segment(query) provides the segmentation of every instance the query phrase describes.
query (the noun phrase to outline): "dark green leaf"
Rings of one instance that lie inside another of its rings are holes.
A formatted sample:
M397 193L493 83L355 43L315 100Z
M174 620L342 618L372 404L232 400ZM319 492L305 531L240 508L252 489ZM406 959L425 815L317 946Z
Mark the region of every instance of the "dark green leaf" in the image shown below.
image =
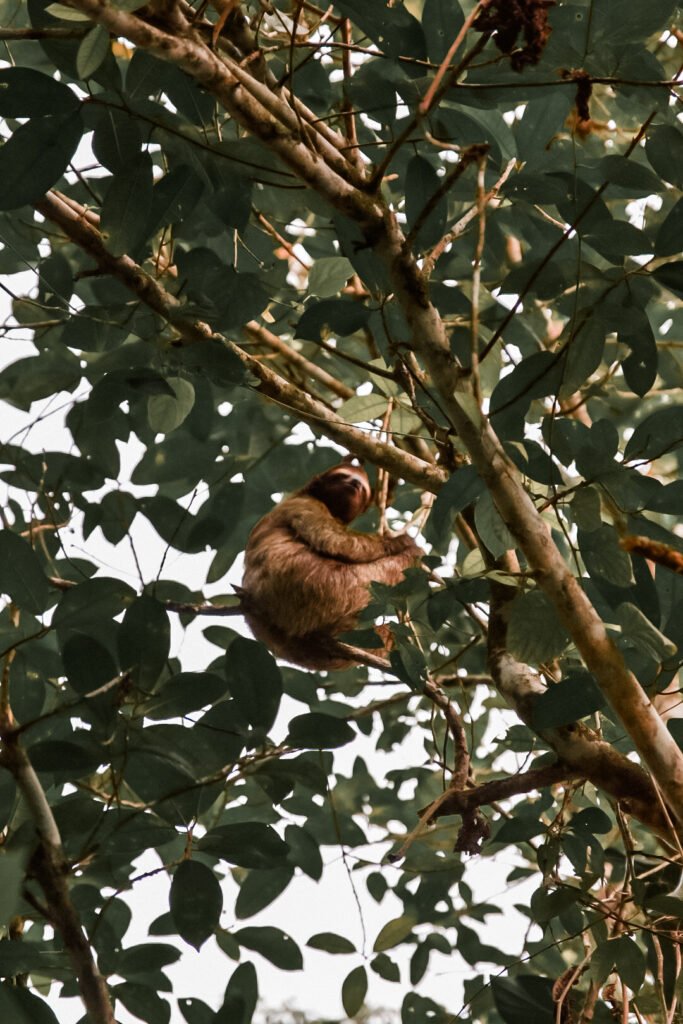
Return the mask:
M0 986L0 1018L14 1024L58 1024L58 1020L53 1011L44 1000L24 988L18 987L12 983L2 982Z
M402 942L412 931L416 924L416 920L413 916L403 915L386 923L380 931L374 943L373 948L373 952L381 952L391 948Z
M247 962L239 965L233 973L228 983L223 1004L215 1017L215 1024L251 1024L258 997L258 988L255 968L252 963Z
M348 299L328 299L309 305L296 326L296 336L306 340L317 341L326 337L328 333L343 336L350 335L361 329L367 322L371 310L360 304Z
M618 587L628 587L633 581L630 557L619 545L617 534L613 527L604 524L599 528L590 532L578 531L579 548L589 574L604 579Z
M441 180L432 165L422 157L414 156L407 165L405 186L406 204L406 214L409 232L414 233L419 248L435 244L444 233L447 213L447 198L442 194L435 204L435 198L441 184Z
M8 926L18 907L21 900L21 890L25 878L27 857L26 852L9 850L0 854L0 925L4 928Z
M347 938L331 932L325 932L316 934L310 937L306 945L312 948L317 949L333 954L345 954L357 952L354 946Z
M505 1024L528 1024L532 1021L536 1024L555 1024L555 1006L552 996L552 987L553 983L551 979L527 975L521 975L514 978L491 978L491 986L495 1005Z
M0 179L3 183L0 195L0 210L11 210L39 200L60 178L74 153L84 129L79 110L62 115L56 115L34 119L19 127L0 149Z
M52 115L62 115L73 112L80 107L80 101L73 90L48 75L28 67L9 67L0 69L0 115L5 117L20 118L42 117Z
M179 1008L187 1024L215 1024L215 1016L214 1012L208 1005L198 998L182 998L178 1000Z
M286 742L292 746L316 749L323 749L340 747L355 739L356 733L349 723L341 719L318 712L311 713L297 716L290 721L288 736Z
M545 694L540 695L534 703L532 714L533 726L537 729L556 728L570 724L603 708L605 704L605 698L593 678L588 672L577 670L570 673L559 682L549 687Z
M253 725L267 731L273 726L283 692L281 675L273 656L259 643L240 637L231 644L226 656L225 668L229 688L237 707L245 718Z
M239 930L233 934L239 944L259 953L280 969L287 970L300 970L303 966L303 960L300 949L291 937L276 927L262 927L247 927Z
M235 904L235 916L239 919L249 918L271 904L288 886L294 875L294 869L288 866L266 870L251 870L242 883Z
M17 534L8 529L1 529L0 534L0 592L7 593L15 604L33 613L41 613L45 608L49 594L48 582L37 556L29 543Z
M113 990L116 997L126 1008L135 1017L150 1024L169 1024L171 1013L171 1009L167 1001L163 999L150 987L140 983L127 982L114 986Z
M221 888L213 872L201 862L185 859L174 872L170 893L170 909L174 923L181 938L197 949L201 947L218 925L223 904Z
M629 460L653 459L675 449L683 443L683 405L679 404L665 405L637 425L625 448L624 457Z
M199 848L208 853L244 867L259 868L268 868L282 866L287 857L289 848L271 827L258 822L241 822L236 824L220 826L210 831L199 843Z
M163 606L153 598L143 595L131 604L125 613L118 637L118 652L121 665L133 671L134 677L141 686L148 688L155 683L167 660L170 646L170 627L168 615Z
M530 590L515 597L510 607L508 634L508 642L511 653L522 662L537 664L552 660L562 654L569 642L569 634L558 618L554 608L541 590Z
M348 1017L354 1017L363 1005L367 991L368 985L366 969L362 966L358 966L351 971L344 980L341 993L344 1010Z
M464 21L464 17L459 5L450 0L426 0L422 13L422 24L425 35L429 60L436 64L440 64L445 57L452 43L456 37Z
M656 172L664 179L679 187L683 187L683 135L680 130L670 125L654 125L648 130L645 149L649 161Z
M150 207L152 202L152 163L149 153L141 153L133 160L117 171L108 188L102 208L101 227L108 249L115 254L134 251L146 238Z

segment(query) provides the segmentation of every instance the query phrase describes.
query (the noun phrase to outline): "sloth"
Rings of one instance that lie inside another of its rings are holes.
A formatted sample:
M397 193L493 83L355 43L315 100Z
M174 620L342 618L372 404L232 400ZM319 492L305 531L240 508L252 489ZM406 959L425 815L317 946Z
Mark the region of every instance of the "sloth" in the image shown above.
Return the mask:
M373 493L365 470L345 462L312 478L303 488L284 500L260 520L250 533L245 552L245 569L240 595L247 622L254 636L279 657L305 668L331 670L347 668L357 663L340 649L334 637L355 627L359 614L370 601L369 586L373 581L393 585L401 581L406 568L418 564L422 551L408 535L390 536L351 531L347 526L370 506Z

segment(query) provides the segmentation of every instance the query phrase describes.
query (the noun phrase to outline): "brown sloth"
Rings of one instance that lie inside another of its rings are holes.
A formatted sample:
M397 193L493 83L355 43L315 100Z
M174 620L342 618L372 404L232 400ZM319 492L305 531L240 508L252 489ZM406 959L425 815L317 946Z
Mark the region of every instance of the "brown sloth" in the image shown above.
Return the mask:
M258 522L249 536L245 553L245 567L241 595L246 620L254 636L279 657L308 669L343 669L357 663L341 651L333 637L355 627L358 615L370 603L369 586L373 581L391 585L401 582L405 569L418 563L423 552L408 535L392 536L358 533L347 526L369 507L373 492L364 469L344 462L315 477L293 495L284 500Z

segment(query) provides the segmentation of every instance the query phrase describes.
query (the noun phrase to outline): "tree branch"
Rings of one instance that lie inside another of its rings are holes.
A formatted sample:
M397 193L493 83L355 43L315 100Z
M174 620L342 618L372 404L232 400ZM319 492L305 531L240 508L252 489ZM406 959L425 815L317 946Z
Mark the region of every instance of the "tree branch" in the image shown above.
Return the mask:
M503 697L530 729L534 731L554 750L567 773L566 777L584 777L621 803L622 807L667 840L671 841L671 829L660 803L652 780L642 768L599 737L581 722L549 729L539 729L534 725L533 712L536 701L547 691L539 676L532 668L517 661L507 650L507 625L505 619L505 606L509 602L510 588L494 583L492 587L491 613L489 619L489 665L495 683Z
M77 911L70 897L68 882L69 867L65 858L57 825L43 789L26 753L20 744L16 732L11 728L2 730L3 749L0 753L0 765L11 773L25 802L39 837L39 845L31 861L31 868L44 893L49 919L61 937L75 972L85 1008L93 1024L116 1024L113 1008L106 983L96 964Z

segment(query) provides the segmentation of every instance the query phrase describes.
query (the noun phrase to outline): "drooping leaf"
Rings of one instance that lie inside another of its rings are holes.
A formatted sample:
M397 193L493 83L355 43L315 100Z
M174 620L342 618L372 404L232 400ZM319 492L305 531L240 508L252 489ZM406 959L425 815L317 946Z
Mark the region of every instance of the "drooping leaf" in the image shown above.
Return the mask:
M179 935L187 942L199 950L218 925L223 904L223 900L221 888L213 872L201 862L192 860L183 860L174 873L170 893L170 911Z
M288 855L288 846L270 826L257 822L241 822L230 825L220 826L210 831L199 841L199 848L208 853L244 867L259 868L271 868L282 866Z
M0 529L0 592L6 593L20 607L34 613L40 613L45 609L49 592L48 581L37 556L27 541L9 529Z
M271 728L275 720L282 695L282 681L280 672L273 657L260 643L239 637L235 640L227 653L225 666L228 685L237 706L248 722L267 731Z
M0 210L12 210L41 199L63 174L82 136L83 126L80 110L32 119L18 128L0 149L0 178L3 184L0 194Z
M239 944L259 953L280 969L287 970L300 970L303 966L303 961L300 949L291 937L279 929L272 927L263 926L259 927L244 927L233 934Z
M347 1016L352 1017L356 1015L363 1005L367 991L368 985L366 969L362 966L358 966L349 973L344 980L342 987L342 1003Z

